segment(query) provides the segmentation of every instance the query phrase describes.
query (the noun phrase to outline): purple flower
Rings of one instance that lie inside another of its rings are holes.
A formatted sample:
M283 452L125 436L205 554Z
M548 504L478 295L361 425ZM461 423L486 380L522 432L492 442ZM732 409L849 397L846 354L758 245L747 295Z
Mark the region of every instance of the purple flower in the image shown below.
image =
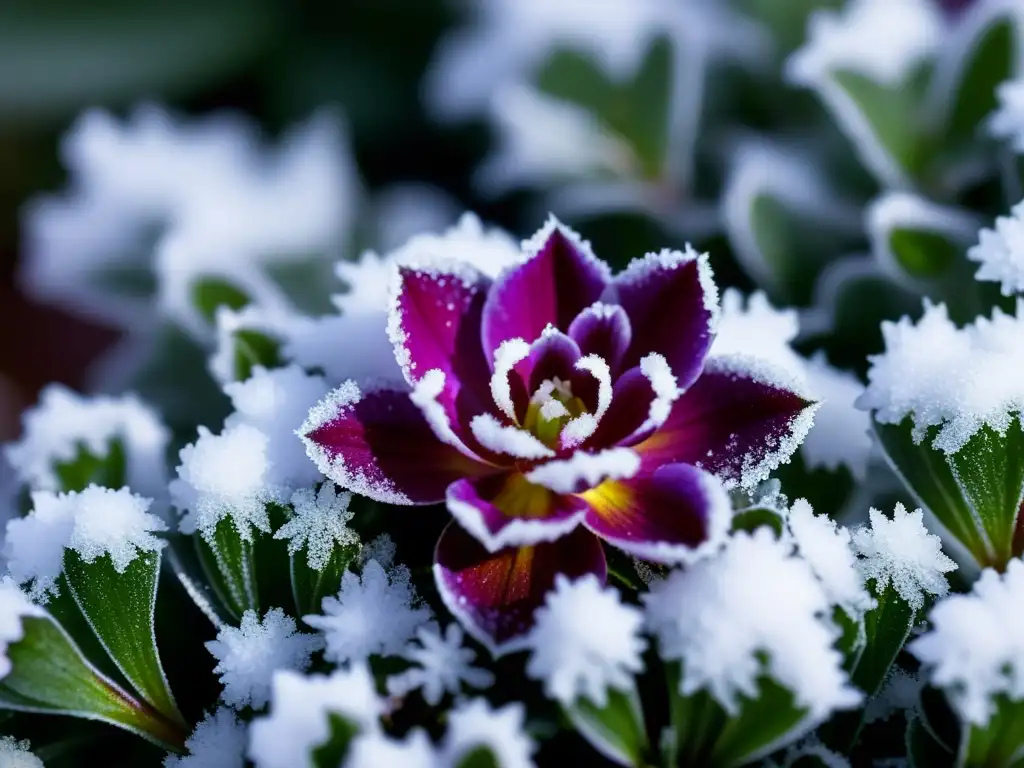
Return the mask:
M300 433L319 468L343 487L392 504L429 504L445 501L453 517L436 546L434 573L442 598L470 632L497 653L517 647L557 574L607 576L602 540L636 557L666 563L687 561L720 543L732 515L725 488L754 485L791 454L810 425L813 405L769 372L742 360L706 358L714 335L718 296L705 255L667 251L636 260L616 277L575 234L553 219L525 247L527 258L492 281L466 265L452 262L400 268L389 316L389 333L409 387L362 388L349 381L313 410Z

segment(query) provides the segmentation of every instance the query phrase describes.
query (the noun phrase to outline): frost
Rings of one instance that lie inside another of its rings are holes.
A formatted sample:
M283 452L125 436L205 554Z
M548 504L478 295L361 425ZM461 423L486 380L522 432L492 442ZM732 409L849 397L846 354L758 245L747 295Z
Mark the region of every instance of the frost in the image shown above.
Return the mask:
M864 578L859 570L856 556L852 548L850 532L824 514L815 515L811 506L805 499L798 499L789 511L787 523L800 556L809 564L825 591L830 603L840 607L855 621L876 604L864 587Z
M0 741L0 765L4 768L45 768L44 763L31 752L31 744L27 741L16 741L12 736L1 736Z
M250 737L247 755L257 768L313 768L310 751L328 741L331 733L328 717L332 713L342 716L365 733L378 731L385 705L376 692L372 675L365 665L357 663L346 669L338 670L329 675L302 675L287 670L275 673L271 682L271 706L269 714L256 718L250 728Z
M865 709L864 719L866 723L885 720L889 719L894 713L913 710L917 707L921 693L925 685L925 681L916 675L894 666L885 681L879 693L869 701Z
M130 394L117 397L81 396L59 384L51 384L42 391L39 403L24 413L22 437L16 442L5 446L6 457L21 481L33 489L58 491L63 489L54 465L74 460L81 445L96 459L109 456L113 440L120 440L126 463L125 483L139 492L160 499L166 487L165 453L170 435L152 409Z
M487 412L473 417L470 423L472 433L482 446L492 451L523 459L539 459L555 457L555 452L536 437L518 426L502 424L497 418Z
M982 229L979 234L979 243L968 250L967 255L969 259L981 264L975 276L977 280L999 282L1002 294L1008 296L1024 292L1024 201L1012 208L1010 216L996 218L994 229ZM1024 131L1022 131L1022 142L1024 142Z
M857 529L853 535L853 546L862 559L858 562L866 581L875 580L875 590L879 595L889 584L916 613L924 607L926 594L942 598L948 591L948 582L943 574L956 569L956 564L942 552L939 537L929 533L924 525L922 509L908 513L901 503L897 503L891 520L874 508L869 511L870 527Z
M1016 153L1024 154L1024 77L1001 84L997 91L1000 107L989 117L987 127L990 135L1008 141Z
M639 636L644 616L637 608L622 604L619 594L614 589L602 587L592 574L572 582L562 575L557 575L554 590L548 593L545 602L535 613L535 625L525 641L531 653L526 669L528 676L543 681L546 695L569 707L580 699L587 699L600 708L607 704L607 688L625 691L633 689L633 675L643 671L642 655L647 643Z
M580 493L584 490L595 487L607 479L619 480L633 478L640 469L641 460L636 451L628 448L617 447L603 450L594 454L581 451L575 452L569 459L557 459L546 462L529 471L525 476L529 482L542 486L558 494Z
M770 530L763 528L752 534L735 534L728 545L716 555L672 573L662 582L652 585L650 593L644 596L648 625L658 638L662 656L682 661L681 693L688 695L705 689L731 713L738 712L739 696L757 697L759 676L766 674L793 693L797 705L806 708L811 719L821 720L834 710L852 707L860 702L860 694L851 687L842 666L842 655L832 647L839 633L829 618L831 610L829 598L807 562L793 555L789 544L775 540Z
M243 540L252 540L252 526L268 534L271 530L265 504L272 502L286 499L282 489L270 486L268 478L271 470L267 435L249 424L235 424L216 436L203 426L198 428L199 438L179 451L181 463L177 468L178 478L170 483L172 502L185 513L180 523L180 530L187 535L198 531L208 540L221 519L230 518Z
M391 570L394 566L397 548L395 543L388 533L383 533L364 546L360 553L360 565L363 566L371 560L376 560L380 566L387 570Z
M734 288L727 288L723 293L721 303L721 317L711 351L715 355L752 355L773 364L797 377L804 375L804 361L790 346L800 332L797 312L793 309L775 309L763 291L754 292L745 301L742 293Z
M345 768L381 768L385 766L400 766L404 768L444 768L424 730L415 727L401 740L389 737L379 732L374 732L357 736L352 742L345 763Z
M247 424L259 430L267 438L267 461L269 466L265 481L272 486L298 488L311 485L321 477L321 473L307 455L302 441L295 433L305 420L309 410L327 394L329 388L322 376L309 375L296 365L269 371L261 366L254 367L251 377L245 381L228 384L224 388L236 411L225 420L225 428L229 429L238 425Z
M530 353L530 345L524 340L520 338L510 338L502 342L494 352L493 374L490 380L490 389L493 400L501 412L511 420L516 422L515 405L512 398L509 376L516 365L527 358Z
M909 651L921 661L930 684L944 689L961 716L971 724L984 728L996 710L994 698L1003 693L1013 702L1024 698L1024 616L1020 609L1024 596L1024 563L1013 558L1002 576L991 569L985 569L969 594L951 596L938 602L929 615L931 630L908 645Z
M417 644L411 644L403 655L416 666L410 669L387 679L388 693L394 696L405 696L419 688L427 705L437 706L446 692L458 697L463 684L469 687L483 689L490 687L495 678L490 671L472 667L477 653L463 645L464 635L461 627L453 623L448 625L443 635L433 626L421 627L416 632Z
M487 748L494 756L496 765L502 768L533 768L531 756L535 749L534 743L524 730L525 713L522 704L513 703L494 710L484 698L476 698L454 708L448 715L448 728L442 747L445 765L460 766L468 754L481 747Z
M11 575L20 583L32 582L31 593L38 600L56 591L56 583L62 572L65 548L73 549L89 564L102 555L109 555L116 571L122 574L140 552L157 552L167 544L152 534L166 530L167 526L160 518L148 512L152 500L133 494L126 488L115 490L92 485L80 492L57 494L47 491L36 491L31 496L33 508L26 517L9 520L5 542L5 553Z
M207 367L213 378L223 385L236 381L237 334L244 332L257 333L279 344L292 335L294 327L306 318L251 304L237 310L225 305L218 306L214 316L215 337L214 350L208 360Z
M398 263L414 266L425 263L433 263L443 258L470 265L487 277L495 278L506 268L517 264L524 259L518 243L503 229L485 227L475 214L467 212L460 217L457 223L440 234L420 234L410 238L406 244L389 254L389 258Z
M958 329L950 320L945 306L926 303L924 315L915 326L906 316L897 323L883 322L882 329L886 348L884 353L870 357L869 386L857 402L859 408L874 411L874 419L883 424L898 424L907 416L913 416L913 439L920 444L930 427L941 426L932 445L948 454L957 453L985 424L1002 434L1024 405L1024 378L1018 375L1024 367L1024 302L1018 302L1015 316L1007 315L996 307L991 318L980 317L971 325Z
M164 768L243 768L246 743L246 727L229 708L220 708L200 722L185 743L190 755L181 757L169 755L164 762Z
M386 312L380 312L345 315L328 315L314 318L300 317L289 327L283 348L284 355L304 368L317 368L322 370L329 381L339 383L348 379L365 382L399 377L399 370L395 360L393 347L386 334Z
M304 546L307 551L307 563L310 568L318 572L323 570L336 548L354 547L359 545L358 535L347 526L355 514L349 507L352 495L347 492L338 492L332 482L326 480L316 493L311 489L300 489L293 494L291 501L294 512L292 518L274 534L274 539L287 539L289 554L295 556Z
M0 579L0 681L12 671L12 664L7 655L7 648L24 638L22 619L26 617L44 618L46 614L41 608L33 604L10 576Z
M388 572L376 561L371 560L364 565L361 578L351 571L345 571L338 597L325 597L322 604L323 614L302 617L305 623L323 632L326 640L325 658L336 663L366 660L370 655L400 656L418 628L430 619L430 609L422 604L410 583L408 570L401 565Z
M309 664L312 654L323 646L321 637L297 632L296 622L278 607L267 612L261 623L256 612L248 610L243 614L239 628L225 626L220 629L216 639L205 644L208 651L219 661L213 672L219 675L224 688L221 697L225 704L239 710L247 706L257 709L264 707L269 700L271 679L278 670L304 670Z

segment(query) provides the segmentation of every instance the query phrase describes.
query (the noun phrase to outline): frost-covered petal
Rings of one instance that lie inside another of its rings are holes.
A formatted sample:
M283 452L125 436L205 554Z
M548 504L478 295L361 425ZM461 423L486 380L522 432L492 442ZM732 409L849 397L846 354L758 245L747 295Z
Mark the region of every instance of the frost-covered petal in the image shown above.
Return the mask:
M476 442L499 462L503 456L518 459L535 460L555 457L555 451L539 440L536 436L517 426L503 423L490 414L478 414L470 423L471 432Z
M732 509L728 496L720 481L708 473L686 464L670 464L659 467L650 475L622 481L609 480L582 495L590 506L583 524L591 531L609 543L640 559L668 563L690 561L720 546L728 530Z
M553 326L548 326L530 346L530 351L526 358L517 364L515 369L526 386L527 392L534 393L543 382L556 380L569 381L573 376L576 364L581 356L580 348L574 340Z
M578 498L561 494L531 482L519 472L513 471L472 480L459 480L448 487L446 501L449 510L460 525L492 552L512 546L523 546L554 540L573 530L582 519L587 506Z
M557 459L540 464L526 474L526 480L558 494L577 494L596 487L607 481L625 480L634 476L640 470L640 458L632 449L617 447L594 453L579 451L564 459Z
M206 716L196 727L192 734L184 743L190 754L183 756L168 756L163 763L164 768L243 768L247 736L246 725L238 720L234 713L228 708L222 708Z
M623 361L623 367L629 368L639 364L642 358L652 352L660 354L667 360L680 388L688 388L699 375L713 340L719 312L718 290L713 281L707 254L699 254L690 247L684 252L666 250L634 260L627 269L615 278L618 300L629 317L633 339Z
M584 445L590 447L617 445L631 446L646 439L663 425L669 417L673 405L683 392L677 386L677 381L663 355L651 353L641 359L640 365L630 369L618 378L613 388L610 406L594 433L586 441Z
M646 440L632 447L641 455L645 468L653 469L663 464L680 462L692 464L715 474L730 487L738 485L749 489L766 478L770 471L788 460L812 425L815 406L791 388L794 382L776 370L752 360L740 358L711 358L698 381L677 400L666 423Z
M440 595L446 606L459 620L470 634L496 655L523 647L523 637L532 627L534 610L542 604L558 573L575 578L592 572L603 584L607 571L604 552L598 539L580 527L553 542L518 548L513 547L492 553L454 522L446 528L438 542L435 554L434 576Z
M0 680L11 672L12 665L7 655L8 646L21 640L24 636L22 619L26 617L43 617L47 614L38 606L32 603L11 577L7 576L0 580Z
M621 362L630 345L632 334L629 317L620 305L597 302L576 315L568 329L568 334L578 345L583 355L595 354L607 362L613 376L618 374Z
M609 281L609 267L594 256L589 245L552 216L545 225L523 248L530 257L527 261L502 273L491 288L484 307L482 333L485 352L491 355L506 339L519 338L529 340L539 338L548 324L566 331L578 313L601 298Z
M387 503L404 504L437 503L443 499L447 485L461 477L483 474L488 468L439 440L421 412L410 400L408 393L391 389L362 390L349 380L312 410L299 431L308 452L322 472L346 489Z
M495 709L484 698L476 698L452 708L448 716L448 727L442 746L442 753L445 765L462 766L467 756L473 754L475 749L485 748L493 754L498 768L533 768L534 764L530 757L537 747L525 730L525 711L523 705L517 702Z

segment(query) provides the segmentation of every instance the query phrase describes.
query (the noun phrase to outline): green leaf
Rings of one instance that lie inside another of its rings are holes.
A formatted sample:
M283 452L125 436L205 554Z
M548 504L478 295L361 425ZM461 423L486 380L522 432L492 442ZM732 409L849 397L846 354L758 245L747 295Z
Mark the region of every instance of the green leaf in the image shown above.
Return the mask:
M51 617L23 617L24 639L9 646L7 654L13 666L12 672L0 681L0 707L27 712L66 715L105 722L129 730L171 751L181 752L188 732L182 725L167 719L144 702L139 701L88 663L71 639Z
M55 473L60 483L60 490L64 492L81 491L91 484L118 490L127 484L126 461L123 441L119 438L110 439L107 455L95 456L84 443L77 444L75 458L62 462L56 462L54 466Z
M904 228L895 228L889 232L889 247L898 265L910 276L920 279L935 279L948 272L954 263L962 257L963 249L942 233Z
M777 509L770 507L755 507L737 510L732 519L732 532L743 531L752 532L763 526L770 527L778 538L782 533L784 526L783 517Z
M911 716L908 721L905 736L905 745L909 764L913 768L953 768L956 759L954 754L946 749L944 745L935 738L918 717Z
M205 319L212 324L214 322L217 309L222 306L237 310L241 309L249 304L251 300L241 289L226 280L215 277L206 277L197 280L191 285L192 304Z
M566 714L577 730L598 752L613 762L626 766L642 766L649 747L641 705L636 689L633 687L626 692L608 689L608 700L604 707L599 707L587 699L580 699L564 709Z
M254 532L253 553L254 560L259 563L256 573L256 584L258 600L264 611L276 607L286 610L295 597L291 583L291 559L288 553L288 541ZM288 520L289 508L275 503L271 503L266 505L271 530L278 530Z
M502 764L491 748L486 746L478 746L473 748L456 763L456 768L503 768Z
M318 571L309 567L306 551L300 550L290 557L290 570L293 598L298 616L320 612L323 598L337 594L340 590L342 577L349 565L355 560L359 553L359 545L358 546L336 547L322 570Z
M235 332L233 337L234 343L234 363L235 377L237 381L244 381L251 377L253 368L258 365L268 369L280 367L285 363L281 353L281 341L254 330L244 329Z
M253 610L259 613L259 606L253 543L242 539L230 517L226 517L218 522L209 541L197 532L193 537L199 560L210 584L223 606L235 620L239 621L246 610Z
M65 550L64 573L74 599L108 654L131 685L158 711L170 720L185 724L169 687L160 659L153 625L161 557L160 552L139 552L123 573L117 572L109 555L104 555L87 564L74 550Z
M328 719L330 736L326 742L310 751L314 765L318 768L337 768L343 764L348 753L351 742L360 732L359 726L347 718L335 713L328 713Z
M996 697L994 714L985 727L967 726L966 757L963 764L966 768L1010 768L1024 765L1024 700L1011 701L1004 694Z

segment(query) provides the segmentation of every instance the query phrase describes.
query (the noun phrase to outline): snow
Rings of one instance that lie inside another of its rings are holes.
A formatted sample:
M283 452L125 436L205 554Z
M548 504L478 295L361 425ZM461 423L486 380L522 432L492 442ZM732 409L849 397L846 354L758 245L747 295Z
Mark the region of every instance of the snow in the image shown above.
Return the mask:
M291 496L293 515L274 535L274 539L287 539L289 555L295 556L304 546L307 551L307 563L309 568L318 572L323 570L336 548L355 547L359 545L358 535L348 525L355 513L349 508L351 493L338 491L331 481L325 481L317 491L310 489L300 489Z
M988 132L994 137L1007 141L1016 153L1024 155L1024 77L1016 80L1006 82L999 86L997 92L999 99L999 106L989 118L987 124Z
M283 345L286 339L292 341L299 325L314 322L304 317L250 304L237 310L224 305L218 306L214 316L214 348L208 360L207 367L212 377L222 385L236 381L236 335L240 332L256 333ZM305 367L316 367L311 364L298 360ZM298 357L293 354L285 354L290 357Z
M248 541L252 539L252 527L269 534L270 526L265 504L272 501L282 501L287 498L282 489L269 485L271 471L268 437L250 424L234 424L217 436L201 425L198 439L180 450L180 464L177 468L178 478L170 483L171 501L184 513L179 526L183 533L190 534L198 531L209 541L217 524L223 519L230 517L240 537Z
M0 681L12 671L12 664L7 655L7 648L24 638L22 619L26 617L44 618L46 614L41 608L33 604L10 576L0 578Z
M516 421L515 405L512 399L509 376L515 366L520 362L526 359L530 353L530 346L523 338L511 338L502 342L494 352L494 363L492 376L490 380L490 390L494 401L500 411L512 421Z
M517 458L534 460L555 457L555 452L530 433L515 425L502 424L497 418L488 413L475 415L470 422L470 428L474 436L483 447L494 452L508 455Z
M581 444L595 432L600 421L607 412L611 404L613 391L609 364L597 354L591 354L579 359L575 365L576 370L589 372L598 384L598 396L597 407L593 413L584 413L568 421L560 431L560 442L563 448L577 446Z
M640 469L641 461L639 454L630 448L616 447L592 453L577 450L569 459L556 459L543 463L526 473L525 477L530 482L544 487L558 494L574 494L595 487L607 479L618 480L633 478Z
M923 317L915 324L905 317L896 323L882 322L885 353L869 357L868 387L857 403L859 408L873 411L875 420L883 424L899 424L906 416L912 416L914 441L920 443L931 426L941 426L932 445L948 454L955 454L985 425L1003 434L1024 404L1024 379L1017 374L1024 368L1024 302L1018 302L1015 315L1007 315L996 307L991 318L981 317L960 330L950 321L945 305L926 303Z
M448 713L448 729L441 747L444 765L459 766L466 755L481 747L487 748L496 759L495 764L501 768L533 768L534 764L531 757L536 747L524 730L525 714L522 704L513 702L495 710L484 698L475 698L457 706Z
M832 645L840 633L830 620L831 608L829 597L807 562L793 555L790 544L775 539L771 531L763 527L753 534L736 533L723 550L682 570L676 570L642 597L650 630L657 636L663 658L682 661L681 693L686 696L705 689L730 713L738 712L740 696L757 696L759 676L765 674L793 693L797 705L806 709L811 720L819 721L835 710L856 706L862 697L852 688L842 667L843 657Z
M140 552L157 552L167 544L153 535L168 528L162 520L148 511L152 500L131 493L127 488L116 490L91 485L82 491L63 494L41 491L31 493L32 508L28 515L8 522L5 540L5 553L11 575L20 583L32 582L30 594L39 600L56 591L56 583L62 572L65 549L74 549L86 563L108 554L116 571L122 574Z
M765 292L756 290L745 301L743 294L735 288L726 288L722 295L720 320L717 333L711 349L711 355L752 355L773 364L797 377L802 376L804 371L804 361L790 346L799 333L798 315L796 309L776 309L770 302Z
M649 430L655 429L663 425L670 415L672 406L682 393L678 386L677 381L666 359L660 353L649 353L642 358L639 366L642 374L649 380L655 396L649 407L648 416L638 429L637 433L644 433Z
M33 489L57 491L63 490L55 470L55 464L74 460L81 445L96 458L108 457L113 440L120 440L126 460L126 483L136 491L161 499L166 489L165 455L170 434L152 409L130 394L114 397L80 395L59 384L51 384L42 391L38 405L24 412L22 438L4 447L6 458L22 482Z
M546 597L544 605L535 611L535 625L525 640L531 654L525 670L529 677L542 681L546 695L567 707L584 698L600 708L607 705L607 688L630 691L634 684L633 676L644 670L642 655L647 644L640 634L644 621L642 612L635 607L623 604L617 591L602 586L594 576L589 574L573 582L562 575L556 576L555 587Z
M999 282L1002 294L1008 296L1024 292L1024 201L1012 208L1009 216L996 218L994 229L982 229L979 234L979 243L968 250L967 255L970 260L981 264L975 276L977 280ZM1022 132L1022 142L1024 142L1024 132Z
M825 514L815 515L812 506L804 499L799 499L792 505L787 518L787 525L800 555L809 565L821 584L831 604L841 607L851 619L857 620L876 604L865 589L863 576L858 568L857 558L852 548L850 531L839 525Z
M338 597L325 597L322 603L322 615L303 616L303 622L323 632L326 642L325 659L338 663L366 660L371 655L395 656L401 654L418 629L431 618L431 610L422 604L410 582L408 569L403 566L396 566L388 572L376 561L370 560L363 566L361 578L351 571L345 571Z
M303 675L290 671L280 671L274 674L271 683L271 705L269 714L256 718L251 725L247 755L257 768L313 768L310 750L327 742L331 734L328 717L332 713L342 716L365 733L378 731L380 724L379 719L384 711L384 704L375 690L373 676L364 664L356 663L345 669L339 669L328 675Z
M414 665L409 669L387 679L387 688L389 695L403 697L416 690L421 690L424 701L431 706L437 706L446 692L458 698L463 685L478 689L489 689L495 678L490 671L471 666L477 656L473 649L464 646L464 634L459 624L451 623L446 628L443 634L431 624L416 630L416 642L410 644L402 656Z
M944 689L953 706L965 721L984 728L996 711L995 698L1003 694L1013 702L1024 698L1024 614L1019 610L1024 596L1024 563L1015 559L1010 561L1004 575L987 568L968 595L956 594L938 602L929 614L930 631L909 644L908 649L924 665L926 677L932 685Z
M426 732L419 728L414 728L401 740L376 732L358 736L352 741L343 768L383 768L383 766L402 766L402 768L443 768Z
M944 574L956 569L956 564L941 551L941 540L925 528L922 509L908 513L902 504L896 503L892 519L876 509L869 510L870 526L857 529L853 534L853 547L861 557L859 565L866 581L875 581L875 594L881 594L889 585L915 612L924 608L926 596L943 597L948 593L948 584Z
M371 560L375 560L386 570L390 570L394 567L397 550L397 546L388 533L382 533L376 537L362 548L359 559L361 567Z
M278 487L300 488L310 486L322 477L316 465L307 457L302 441L295 433L305 420L309 410L321 400L330 389L323 377L306 374L299 366L291 365L284 368L268 370L261 366L254 367L251 377L245 381L231 383L223 387L236 410L225 421L225 428L229 429L237 425L247 424L259 430L267 439L267 460L269 464L265 482Z
M261 622L256 612L247 609L242 616L240 627L222 626L215 640L205 643L205 648L219 661L213 672L220 675L220 680L224 687L220 698L225 704L239 710L245 707L262 708L269 702L271 678L279 670L302 671L308 667L312 654L322 647L322 639L318 636L297 632L296 622L279 608L273 608L266 613Z
M914 710L917 706L926 681L898 666L893 666L877 696L871 699L865 709L864 719L866 723L888 720L896 712L909 712Z
M350 379L365 382L381 379L393 379L401 376L386 330L386 297L380 311L372 313L354 313L350 315L328 315L313 318L301 317L291 324L283 348L284 355L304 368L317 368L323 371L328 380L335 384Z
M27 741L16 741L12 736L1 736L0 741L0 765L4 768L45 768L44 763L31 752L31 744Z
M244 768L244 757L246 742L246 727L230 709L223 707L208 715L200 722L185 743L189 751L187 756L168 756L163 763L164 768Z

